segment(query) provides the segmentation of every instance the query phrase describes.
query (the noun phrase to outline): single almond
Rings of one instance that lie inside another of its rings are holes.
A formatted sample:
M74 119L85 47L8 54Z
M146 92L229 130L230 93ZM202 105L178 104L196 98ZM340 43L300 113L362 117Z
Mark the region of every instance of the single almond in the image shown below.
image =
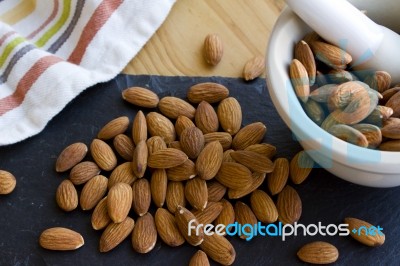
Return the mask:
M116 136L113 141L113 145L118 154L125 160L128 161L132 161L133 152L135 147L135 146L131 138L124 134L120 134Z
M155 112L151 112L147 114L146 118L148 130L151 136L160 136L167 144L175 140L176 139L176 135L175 128L172 122L166 117L161 114Z
M216 180L212 180L214 181L207 182L208 198L208 202L219 202L224 196L227 190L227 188Z
M354 239L363 244L372 247L380 246L384 244L385 240L385 236L381 230L382 228L378 227L378 229L371 224L365 221L356 218L348 217L344 219L344 223L348 224L350 232L350 234Z
M110 171L114 169L116 167L117 163L117 159L112 149L107 143L102 140L98 139L94 139L90 145L91 153L92 156L97 165L102 169L106 171Z
M218 35L216 34L208 34L205 39L204 42L204 52L203 50L205 60L207 63L213 66L217 65L221 60L223 55L223 45L222 41Z
M389 141L386 141L381 144L378 148L382 151L392 151L392 152L396 151L400 151L400 140L393 140Z
M126 183L130 185L134 184L133 183L137 178L134 174L132 168L132 163L130 162L126 162L124 163L123 163L118 166L112 171L108 180L108 189L110 189L114 184L122 182L122 183Z
M188 180L194 178L197 174L195 164L192 160L188 159L184 163L174 167L166 169L167 173L168 180L175 181L181 181Z
M216 178L220 183L229 188L236 189L242 189L250 187L252 179L252 174L250 170L246 167L242 165L237 163L223 162L216 176Z
M160 208L163 206L165 201L167 189L168 179L165 169L155 169L152 173L150 183L151 197L155 205Z
M233 148L237 150L243 150L246 148L251 145L260 143L264 137L265 134L267 130L266 126L262 123L261 122L257 122L248 125L239 130L239 131L235 136L233 139L232 144Z
M80 197L80 205L83 211L84 210L90 210L94 208L97 204L103 197L106 194L107 190L108 179L105 176L101 175L97 175L88 181L84 186L81 192Z
M384 71L376 71L371 75L367 76L367 78L363 81L367 84L373 89L381 93L382 93L389 89L392 82L391 76L388 72Z
M178 150L183 151L181 146L180 141L173 141L169 143L168 143L167 147L169 148L173 148Z
M331 127L328 129L328 133L329 133L334 136L347 142L361 147L368 147L369 144L367 139L365 135L355 128L347 125L339 124L340 125L335 125Z
M399 91L390 98L387 102L385 106L391 108L392 108L393 112L392 116L395 117L400 117L400 91Z
M108 193L107 200L107 207L108 213L110 217L114 223L120 223L125 220L131 208L132 202L132 188L128 184L124 183L118 183L111 187Z
M186 201L184 189L184 186L182 182L174 181L169 181L167 185L166 201L166 205L168 209L171 213L175 213L177 209L178 206L182 206L182 207L186 206Z
M392 117L392 118L387 119L384 123L382 128L381 129L382 136L392 139L400 139L400 118L396 118Z
M337 88L331 92L328 98L328 107L330 111L333 111L337 109L343 109L349 105L352 101L358 97L360 97L367 92L364 86L357 82L352 81L348 81L337 86Z
M243 78L247 81L253 80L254 79L258 77L265 72L265 60L263 56L256 56L251 59L247 61L244 67L243 72Z
M119 134L120 134L124 133L127 129L129 125L129 118L126 116L122 116L112 120L102 127L98 133L97 138L104 140L112 139L113 138Z
M149 252L154 249L155 245L157 241L157 230L155 224L154 218L150 213L146 213L146 214L138 218L132 232L132 245L134 250L139 253L144 254Z
M277 204L276 205L279 215L278 220L284 224L292 224L298 221L301 215L302 211L302 204L301 199L296 190L288 185L278 194Z
M203 241L204 234L203 233L203 228L198 226L199 224L198 220L197 219L194 214L184 207L180 206L178 206L176 211L175 214L175 220L178 228L183 236L190 245L196 246L200 245ZM189 229L189 225L190 223L191 227ZM198 228L200 229L196 230L197 226Z
M231 157L237 162L242 164L251 170L251 171L261 173L271 173L274 169L274 165L272 161L266 157L255 152L242 150L240 150L232 153L231 152Z
M190 159L196 159L201 151L203 150L204 144L204 137L202 132L199 128L195 127L189 127L182 131L181 135L180 136L180 145L182 150L187 154Z
M342 68L342 66L346 66L347 64L351 63L352 59L351 55L346 52L338 47L324 42L318 41L314 41L310 43L311 48L314 53L314 54L318 59L326 64L335 68Z
M132 207L136 214L140 216L142 216L148 212L151 202L151 192L150 185L148 180L144 178L142 178L135 181L132 186Z
M209 257L216 262L222 265L231 265L234 263L236 256L236 252L234 248L230 242L223 236L216 234L210 235L204 235L204 240L201 244L200 247L207 255Z
M228 191L228 198L231 199L238 199L243 197L251 193L262 185L266 177L266 173L259 173L256 172L252 173L252 180L250 181L250 185L239 189L235 189L229 188Z
M41 247L46 249L53 250L64 251L75 250L79 248L84 245L84 240L81 234L77 232L67 228L59 227L55 227L44 230L39 237L39 243Z
M136 115L133 121L132 130L132 137L133 141L137 146L140 141L146 141L147 139L147 123L146 118L141 110L139 110Z
M110 223L103 232L100 238L99 248L100 252L107 252L113 249L117 246L130 235L134 227L135 223L133 219L129 217L125 217L127 218L120 223Z
M382 119L385 120L389 119L393 114L394 112L392 108L386 106L378 105L376 108L382 116Z
M175 167L182 164L187 160L188 160L188 157L184 152L177 149L171 148L167 148L165 149L159 150L150 155L148 159L148 166L154 168L163 168L165 169Z
M142 178L144 175L147 168L148 162L148 150L147 145L145 141L140 141L137 145L134 151L131 165L134 175L138 177L138 178Z
M276 195L281 192L287 183L287 182L289 175L289 163L288 159L284 158L277 158L274 162L274 171L268 174L267 181L268 188L271 193L272 196Z
M154 153L156 151L167 148L167 146L164 140L159 136L153 136L148 139L146 143L148 148L148 154L150 155Z
M214 224L216 225L220 224L225 225L225 227L229 225L229 224L233 224L235 221L235 213L234 208L231 203L227 200L225 199L223 199L219 202L223 204L223 207L218 217L215 219Z
M70 169L83 160L83 159L86 155L88 151L88 147L84 143L78 142L70 145L65 148L64 149L60 154L57 159L56 163L56 167L55 167L57 172L64 172Z
M326 242L320 241L316 241L307 244L300 248L300 249L297 253L298 258L304 262L315 264L328 264L336 262L339 256L339 253L337 248L331 244Z
M211 104L219 102L229 96L229 91L224 85L216 83L210 82L205 82L203 83L199 83L194 85L189 88L187 96L190 102L195 103L199 103L203 101L205 101Z
M276 147L270 144L266 143L262 143L258 144L254 144L247 147L243 150L250 151L252 151L260 154L270 159L271 159L275 156L276 152Z
M219 170L221 166L223 158L223 148L219 141L214 141L209 143L208 143L200 153L196 161L196 169L198 174L200 178L205 180L209 180L215 177Z
M14 175L8 171L0 170L0 195L2 195L9 194L13 192L16 186L16 179Z
M308 177L312 170L314 165L314 162L310 156L304 151L300 151L294 156L290 162L290 177L291 179L294 184L301 184Z
M382 92L382 98L380 102L383 104L386 104L388 100L398 92L400 91L400 87L394 87L392 88L391 88Z
M242 121L242 112L241 107L239 103L236 99L232 97L228 97L220 102L217 109L217 113L219 122L224 131L232 135L235 135L240 129Z
M308 74L306 69L302 63L298 60L297 59L293 59L290 65L289 73L290 79L297 97L303 102L307 102L310 92L310 84Z
M205 134L218 131L219 125L218 117L213 107L208 102L204 101L201 101L196 110L195 117L195 123L198 128Z
M316 64L314 56L310 47L306 41L302 40L296 44L294 50L294 58L295 58L301 62L304 66L307 72L309 79L310 85L312 85L315 83L316 75Z
M368 148L372 148L375 149L381 144L382 140L382 134L383 134L380 128L374 125L371 124L367 124L362 123L351 126L363 134L366 138L368 142Z
M159 102L159 97L152 91L146 88L138 87L130 87L132 88L125 89L122 93L122 98L126 101L137 106L147 108L156 108Z
M196 217L199 223L202 224L206 225L207 224L211 224L220 214L223 208L223 204L219 202L208 202L207 207L203 210L194 210L193 213Z
M198 250L191 258L189 262L189 266L209 266L210 264L207 256L202 250Z
M155 214L155 223L157 230L158 234L163 241L163 242L172 247L176 247L182 245L185 241L184 237L182 235L179 230L175 221L175 217L168 211L167 210L162 208L158 208Z
M89 161L86 161L79 163L72 168L70 172L69 178L74 185L80 185L85 183L93 177L99 174L101 170L100 169L94 162Z
M106 196L98 203L94 209L92 214L91 219L92 228L95 230L101 230L105 228L111 221L111 219L108 214L107 205L107 196Z
M243 225L248 224L254 226L256 226L258 222L256 216L248 205L240 201L237 201L234 207L235 214L236 220L239 224L243 226ZM240 239L248 239L248 234L251 234L250 228L246 227L247 228L243 228L246 233L245 235L244 232L239 234Z
M214 141L219 141L221 144L224 150L230 149L232 142L232 137L229 133L225 132L211 132L213 133L204 134L205 144L207 144Z
M176 134L180 137L182 132L187 128L191 127L195 127L195 125L191 119L190 119L186 116L180 115L176 120L175 124L175 128Z
M166 96L161 99L158 105L158 107L161 113L167 117L171 119L177 119L180 115L185 116L189 118L189 119L193 119L196 109L189 103L179 98L171 96Z
M205 209L207 205L208 199L208 192L207 188L206 181L197 177L195 178L187 181L185 185L185 197L189 204L196 209L201 211Z
M276 222L278 218L278 212L274 202L268 194L261 190L255 190L251 195L250 199L251 207L251 208L258 220L264 223L268 224Z
M58 187L56 191L56 201L59 207L63 210L68 212L73 210L77 208L78 204L78 194L76 189L72 182L70 180L66 179L66 180L62 181ZM2 183L2 177L1 179L2 174L0 170L0 183ZM0 185L0 194L4 194L5 193L1 193L3 189L2 190Z

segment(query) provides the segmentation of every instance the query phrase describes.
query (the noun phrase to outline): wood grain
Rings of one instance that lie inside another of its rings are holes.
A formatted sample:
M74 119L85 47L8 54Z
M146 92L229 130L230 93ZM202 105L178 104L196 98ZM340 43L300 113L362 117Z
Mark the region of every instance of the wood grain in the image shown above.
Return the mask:
M194 76L214 76L241 77L244 64L253 56L265 54L269 35L278 16L285 5L283 0L200 0L177 0L165 22L132 61L126 67L123 72L129 74L142 74ZM204 60L202 52L204 37L210 33L217 33L224 42L224 55L221 62L215 67L208 66Z

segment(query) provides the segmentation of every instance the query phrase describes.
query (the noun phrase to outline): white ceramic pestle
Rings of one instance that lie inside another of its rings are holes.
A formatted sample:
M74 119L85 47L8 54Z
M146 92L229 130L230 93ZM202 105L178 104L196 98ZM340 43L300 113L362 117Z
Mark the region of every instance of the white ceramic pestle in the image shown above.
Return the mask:
M350 54L353 58L352 69L357 70L383 70L388 72L392 78L392 83L400 83L400 35L385 27L377 24L361 12L346 0L286 0L287 5L312 29L327 41L338 46Z

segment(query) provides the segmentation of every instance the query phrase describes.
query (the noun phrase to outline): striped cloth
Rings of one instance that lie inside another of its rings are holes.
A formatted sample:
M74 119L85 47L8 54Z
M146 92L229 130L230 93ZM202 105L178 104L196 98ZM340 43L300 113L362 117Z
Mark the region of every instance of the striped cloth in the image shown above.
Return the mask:
M50 119L63 109L65 105L85 89L97 83L107 81L115 77L138 52L162 23L176 0L32 0L0 0L0 146L15 143L41 132Z

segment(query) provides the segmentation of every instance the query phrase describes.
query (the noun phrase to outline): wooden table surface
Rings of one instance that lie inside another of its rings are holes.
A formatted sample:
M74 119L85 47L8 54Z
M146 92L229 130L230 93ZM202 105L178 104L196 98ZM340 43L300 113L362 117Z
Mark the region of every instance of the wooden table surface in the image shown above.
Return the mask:
M212 76L241 77L244 64L252 57L258 55L265 55L269 35L278 16L285 5L283 0L177 0L165 22L132 61L126 67L123 72L129 74L149 74L173 76ZM220 63L216 67L211 67L204 62L202 51L204 39L208 33L217 33L221 38L224 44L224 54Z

